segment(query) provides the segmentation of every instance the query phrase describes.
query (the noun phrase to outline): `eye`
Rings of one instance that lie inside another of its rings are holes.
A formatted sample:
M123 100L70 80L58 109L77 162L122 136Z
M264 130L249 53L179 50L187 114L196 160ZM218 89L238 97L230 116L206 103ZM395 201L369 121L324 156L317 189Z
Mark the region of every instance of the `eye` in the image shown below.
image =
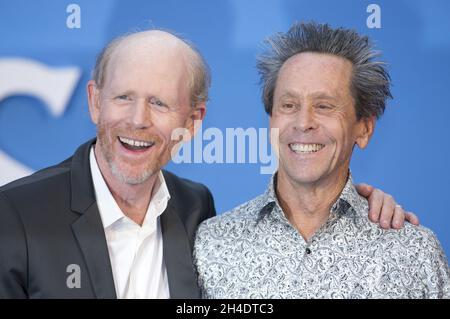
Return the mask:
M158 106L165 106L161 101L157 100L152 102L152 103L156 104Z
M322 110L328 110L333 108L333 106L325 104L321 104L316 107Z
M167 105L168 104L166 104L157 98L153 97L151 98L150 98L149 102L152 106L156 107L159 111L167 111L169 109Z
M295 112L297 108L295 104L294 103L284 102L278 106L278 107L280 111L286 113L290 113Z
M131 99L129 95L123 94L125 95L120 95L116 97L116 99L121 100L129 100Z
M287 111L295 109L295 105L292 103L283 103L281 106L282 109Z

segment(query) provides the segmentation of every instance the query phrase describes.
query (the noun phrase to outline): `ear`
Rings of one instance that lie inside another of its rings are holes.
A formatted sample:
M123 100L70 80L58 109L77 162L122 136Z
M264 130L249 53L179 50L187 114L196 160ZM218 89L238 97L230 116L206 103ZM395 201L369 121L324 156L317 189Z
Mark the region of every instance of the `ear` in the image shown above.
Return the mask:
M190 136L192 138L194 137L201 125L204 118L206 114L206 102L202 102L198 104L190 111L190 114L185 127L189 130Z
M366 148L372 135L374 131L376 120L373 116L369 118L363 118L358 121L357 124L356 144L362 149Z
M92 122L95 124L98 124L98 120L100 112L100 93L98 88L94 80L90 80L87 84L87 91L89 110Z

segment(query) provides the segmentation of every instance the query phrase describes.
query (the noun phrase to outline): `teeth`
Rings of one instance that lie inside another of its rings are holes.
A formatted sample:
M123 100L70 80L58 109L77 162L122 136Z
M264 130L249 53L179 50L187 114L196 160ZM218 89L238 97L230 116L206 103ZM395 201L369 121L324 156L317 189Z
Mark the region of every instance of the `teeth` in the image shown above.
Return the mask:
M122 137L119 137L119 140L123 143L127 144L131 146L138 147L149 147L153 145L154 143L152 142L138 141Z
M325 146L322 144L309 144L291 143L293 144L289 144L289 146L291 149L293 151L297 153L313 153L318 151L322 149Z

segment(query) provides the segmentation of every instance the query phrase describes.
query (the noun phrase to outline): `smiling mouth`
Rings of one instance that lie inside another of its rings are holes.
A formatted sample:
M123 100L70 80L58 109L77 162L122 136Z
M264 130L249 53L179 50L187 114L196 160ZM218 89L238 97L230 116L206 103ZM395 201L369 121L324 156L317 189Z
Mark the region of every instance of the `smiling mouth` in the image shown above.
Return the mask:
M325 145L323 144L317 144L313 143L309 144L297 143L289 143L289 148L294 152L298 154L308 154L315 153L319 151L325 147Z
M154 141L148 141L136 140L124 137L119 136L118 139L124 148L131 151L144 151L152 147L155 143Z

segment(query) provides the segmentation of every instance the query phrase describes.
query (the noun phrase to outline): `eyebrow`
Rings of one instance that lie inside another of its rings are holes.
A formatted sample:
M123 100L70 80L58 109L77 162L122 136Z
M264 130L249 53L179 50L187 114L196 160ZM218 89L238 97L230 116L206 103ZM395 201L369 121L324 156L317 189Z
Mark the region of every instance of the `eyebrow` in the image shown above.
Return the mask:
M113 91L112 94L113 96L128 95L136 95L137 93L136 91L128 89L127 89L123 91L121 90L115 90L117 91L111 90ZM167 103L164 100L158 96L154 94L146 94L146 99L148 100L152 99L156 99L165 104Z
M329 100L337 101L338 99L337 97L330 95L324 92L319 92L311 94L312 97L316 99L320 99Z
M339 99L338 98L328 94L324 92L316 92L308 95L315 99L320 99L337 101ZM301 97L301 95L295 92L291 91L287 91L286 93L282 94L280 98L294 98L296 99Z
M286 98L295 98L295 99L299 98L299 94L289 91L285 93L280 96L281 99Z
M110 90L111 95L115 97L115 96L126 95L132 95L136 93L132 90L126 90L114 89L114 88Z

